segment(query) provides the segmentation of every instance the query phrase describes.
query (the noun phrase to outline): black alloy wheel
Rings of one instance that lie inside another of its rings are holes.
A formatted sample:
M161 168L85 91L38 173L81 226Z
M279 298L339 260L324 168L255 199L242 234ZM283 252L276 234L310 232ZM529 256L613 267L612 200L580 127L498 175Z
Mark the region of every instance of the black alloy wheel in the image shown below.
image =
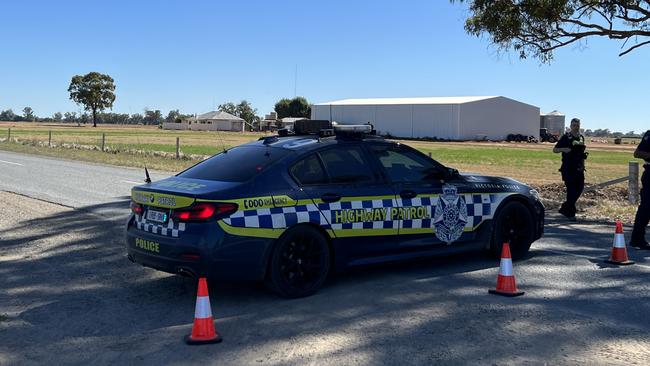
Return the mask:
M493 238L491 248L494 255L500 258L502 247L504 242L509 242L512 256L513 259L520 259L527 254L534 239L535 224L533 216L530 210L522 202L512 201L505 204L498 212L494 222Z
M277 241L270 258L267 276L267 286L273 291L283 297L295 298L307 296L316 292L324 284L330 270L330 253L327 241L320 232L313 228L306 226L299 226L288 231Z

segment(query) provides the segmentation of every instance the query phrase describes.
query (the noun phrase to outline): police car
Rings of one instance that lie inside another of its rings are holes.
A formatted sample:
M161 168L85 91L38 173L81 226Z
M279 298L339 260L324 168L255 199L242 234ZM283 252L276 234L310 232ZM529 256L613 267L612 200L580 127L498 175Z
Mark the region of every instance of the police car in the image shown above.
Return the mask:
M295 130L229 149L195 165L173 177L132 188L132 214L127 225L127 253L131 261L166 272L196 277L205 276L221 280L264 280L273 291L285 297L309 296L322 286L330 273L357 266L484 248L498 255L503 242L510 241L513 258L521 258L543 233L544 209L535 190L513 179L459 173L408 146L375 136L370 125L337 125L328 121L296 121Z

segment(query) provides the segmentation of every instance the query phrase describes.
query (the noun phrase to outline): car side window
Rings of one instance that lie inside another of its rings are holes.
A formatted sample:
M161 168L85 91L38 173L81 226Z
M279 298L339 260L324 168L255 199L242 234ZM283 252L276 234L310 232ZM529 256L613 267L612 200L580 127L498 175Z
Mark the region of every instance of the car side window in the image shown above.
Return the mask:
M370 147L371 152L376 156L388 175L388 177L392 182L407 183L417 183L427 181L431 181L441 170L434 162L426 158L411 150L397 147L375 145Z
M320 162L316 154L312 154L295 163L290 169L290 174L297 180L300 185L305 185L322 184L327 183L327 178Z
M335 148L319 152L326 170L330 178L330 183L361 183L374 181L374 175L368 163L364 157L363 150L358 146L338 146Z

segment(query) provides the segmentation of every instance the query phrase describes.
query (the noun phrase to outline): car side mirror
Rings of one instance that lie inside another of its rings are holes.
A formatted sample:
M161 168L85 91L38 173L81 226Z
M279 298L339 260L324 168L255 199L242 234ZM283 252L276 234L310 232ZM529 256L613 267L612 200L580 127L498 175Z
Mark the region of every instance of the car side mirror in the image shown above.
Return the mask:
M459 173L457 169L447 167L443 170L442 174L442 178L441 179L445 181L453 180L459 176Z

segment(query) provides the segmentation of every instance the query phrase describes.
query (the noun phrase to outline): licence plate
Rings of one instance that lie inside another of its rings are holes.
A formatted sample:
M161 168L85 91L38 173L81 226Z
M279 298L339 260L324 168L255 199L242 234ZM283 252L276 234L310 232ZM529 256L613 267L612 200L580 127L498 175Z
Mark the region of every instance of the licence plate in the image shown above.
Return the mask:
M153 210L148 210L146 215L146 219L155 222L162 223L166 223L168 218L168 214L165 212Z

